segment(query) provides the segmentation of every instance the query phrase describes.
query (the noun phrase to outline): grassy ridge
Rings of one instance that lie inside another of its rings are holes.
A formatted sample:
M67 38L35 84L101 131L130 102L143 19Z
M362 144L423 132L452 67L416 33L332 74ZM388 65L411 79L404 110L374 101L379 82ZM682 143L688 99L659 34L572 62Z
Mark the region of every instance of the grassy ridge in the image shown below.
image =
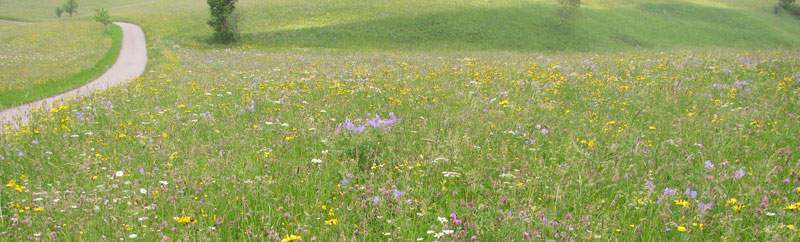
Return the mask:
M795 48L800 46L800 27L795 20L762 15L753 11L670 3L666 4L643 4L633 8L595 9L582 9L583 16L575 27L560 26L553 6L537 4L503 8L476 8L424 14L410 17L393 17L334 25L294 29L246 33L244 43L267 47L370 48L374 49L473 50L514 50L518 51L567 50L587 51L618 50L633 48L646 48L651 49L721 47L734 48Z
M91 68L82 70L76 73L42 82L33 83L22 88L18 88L0 91L0 109L22 104L58 94L81 86L95 79L101 75L114 64L119 54L121 48L122 34L120 27L113 24L109 26L109 33L111 37L111 47L101 59Z

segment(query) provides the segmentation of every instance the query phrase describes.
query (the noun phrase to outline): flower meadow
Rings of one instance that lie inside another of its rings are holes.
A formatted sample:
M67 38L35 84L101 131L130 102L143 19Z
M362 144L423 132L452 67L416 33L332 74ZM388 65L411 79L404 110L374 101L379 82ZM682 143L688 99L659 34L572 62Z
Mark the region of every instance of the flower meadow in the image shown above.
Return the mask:
M50 110L36 110L32 123L0 132L0 160L2 167L0 237L4 240L63 241L232 241L577 241L594 240L725 241L748 240L793 241L799 240L800 174L800 54L794 51L687 51L590 54L546 54L476 53L470 56L436 53L353 53L325 50L257 50L246 48L202 50L177 46L158 48L160 57L144 76L118 88L66 102Z

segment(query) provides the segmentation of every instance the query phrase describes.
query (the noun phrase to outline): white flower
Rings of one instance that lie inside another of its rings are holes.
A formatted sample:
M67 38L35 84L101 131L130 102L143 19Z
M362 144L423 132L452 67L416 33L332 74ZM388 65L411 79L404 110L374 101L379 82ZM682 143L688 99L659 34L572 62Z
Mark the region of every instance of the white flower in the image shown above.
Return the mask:
M444 223L448 222L448 219L444 217L439 217L437 218L440 223Z
M448 235L453 233L455 231L453 230L442 230L443 233Z
M317 164L322 163L322 160L320 159L315 158L311 160L312 163L316 163Z
M433 236L438 239L439 238L445 235L443 234L445 233L438 232L440 233L437 233Z
M322 154L327 154L330 152L328 150L324 150L323 149Z
M168 185L168 182L166 181L162 181L164 180L158 182L163 185Z
M147 194L147 190L143 188L141 188L140 191L141 194Z
M499 176L502 178L516 178L516 176L512 174L508 173L504 173Z
M124 175L124 172L122 171L117 171L115 174L116 177L120 177Z
M425 233L429 234L433 234L436 233L436 232L432 230L429 230Z
M392 235L391 234L390 232L384 232L383 235L388 236Z
M132 239L134 238L137 238L139 236L136 234L131 234L127 237Z
M442 172L443 176L446 177L460 177L461 174L457 172L451 172L446 171Z
M264 123L267 125L272 125L275 123L271 122L268 121Z
M424 239L420 237L421 238L417 238L417 241L421 241Z
M282 123L281 126L286 127L290 126L289 125L288 123Z
M767 212L766 211L766 215L769 216L775 216L776 214L777 213Z

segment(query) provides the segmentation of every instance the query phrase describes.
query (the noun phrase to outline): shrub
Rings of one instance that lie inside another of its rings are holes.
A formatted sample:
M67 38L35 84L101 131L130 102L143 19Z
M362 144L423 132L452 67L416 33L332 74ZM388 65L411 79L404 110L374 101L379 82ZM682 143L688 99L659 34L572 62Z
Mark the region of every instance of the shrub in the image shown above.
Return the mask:
M60 8L62 7L57 7L55 11L56 14L58 18L61 18L62 15L64 11L64 10Z
M77 12L78 4L74 1L76 0L68 0L61 8L64 12L68 13L70 17L71 18L73 14Z
M93 17L94 20L104 25L104 29L107 34L108 32L108 26L111 22L111 20L108 11L105 9L99 8L101 9L94 9L95 14Z
M235 11L235 4L238 0L206 0L210 8L211 17L206 24L210 25L214 30L214 38L223 43L230 43L236 41L239 37L238 21L239 19L238 15Z
M779 6L784 9L787 10L791 10L793 5L796 1L797 0L779 0Z

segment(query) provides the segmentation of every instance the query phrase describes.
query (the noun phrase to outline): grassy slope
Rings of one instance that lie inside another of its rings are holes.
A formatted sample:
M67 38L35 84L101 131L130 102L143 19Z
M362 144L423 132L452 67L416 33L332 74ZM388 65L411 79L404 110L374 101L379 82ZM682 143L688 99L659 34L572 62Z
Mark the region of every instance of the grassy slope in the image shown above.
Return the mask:
M0 91L0 109L14 106L57 94L79 87L95 79L104 73L116 60L119 54L121 46L122 35L120 27L115 25L110 25L109 30L111 38L111 47L101 59L91 68L80 70L79 72L60 77L56 77L46 81L32 83L21 88L17 88Z
M587 3L583 10L583 17L574 28L559 27L553 12L556 7L547 1L497 1L489 3L480 1L453 2L407 1L336 1L332 0L294 1L277 0L273 1L243 1L239 4L244 20L242 26L244 41L240 44L271 48L306 47L371 49L474 50L553 51L569 50L586 51L624 50L632 48L662 49L667 48L703 48L712 47L735 48L794 48L800 45L800 27L797 20L787 16L776 16L770 13L771 1L664 0L658 1L617 0ZM189 45L207 45L211 30L205 25L207 10L206 2L185 0L167 1L144 1L117 0L113 1L83 1L81 14L85 15L91 7L110 7L112 15L141 24L153 39L164 39ZM23 12L14 9L32 9L29 18L38 19L55 18L43 6L48 4L18 3L7 3L5 15L0 8L0 16Z
M766 15L748 10L707 7L684 4L660 3L656 4L645 4L632 8L596 9L583 9L583 17L574 28L559 27L559 21L551 14L555 9L548 5L527 5L514 7L486 9L482 8L459 9L454 11L430 13L409 17L394 17L324 26L295 29L246 33L244 43L270 47L317 47L350 48L452 50L518 50L527 51L550 50L578 50L582 51L621 50L632 48L684 48L707 47L756 48L792 48L800 46L800 27L795 20Z

